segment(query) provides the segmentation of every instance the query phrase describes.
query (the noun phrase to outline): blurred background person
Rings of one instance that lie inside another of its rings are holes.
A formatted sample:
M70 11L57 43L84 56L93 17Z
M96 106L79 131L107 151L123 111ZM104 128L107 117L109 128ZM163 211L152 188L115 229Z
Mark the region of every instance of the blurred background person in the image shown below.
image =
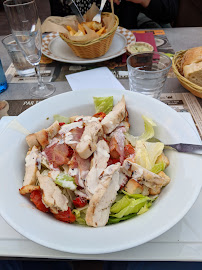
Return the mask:
M119 25L126 28L130 29L143 28L154 28L169 27L171 22L173 23L178 13L178 7L179 5L178 0L114 0L114 5L115 13L119 18L120 22ZM72 11L68 5L68 0L49 0L51 9L51 16L63 16L72 15ZM74 0L82 14L86 13L86 12L91 6L94 1L99 8L101 1L99 0ZM111 6L110 1L107 1L103 11L111 12Z
M174 24L175 27L201 27L202 25L202 0L180 0L179 3L179 10L178 15Z

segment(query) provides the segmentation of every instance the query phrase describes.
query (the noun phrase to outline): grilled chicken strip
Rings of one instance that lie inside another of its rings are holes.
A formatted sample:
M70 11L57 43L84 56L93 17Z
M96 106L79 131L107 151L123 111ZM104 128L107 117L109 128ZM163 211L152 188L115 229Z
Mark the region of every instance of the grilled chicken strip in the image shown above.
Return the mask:
M50 177L42 175L37 170L37 175L40 187L43 193L42 198L43 202L47 208L49 206L52 213L57 214L59 210L60 211L67 211L68 209L68 200L66 196L62 194L62 193L61 189L57 186L56 185Z
M35 133L31 134L29 134L26 138L27 143L30 148L31 148L34 146L42 146L42 148L43 148L49 144L49 139L51 139L57 134L60 129L60 125L59 125L58 121L55 121L51 126L46 129L43 129Z
M146 169L139 165L128 160L125 160L122 167L122 171L127 175L130 177L131 177L136 180L139 184L144 185L150 189L150 194L154 195L160 193L160 189L164 186L165 186L170 182L170 178L168 178L162 177Z
M35 146L34 145L31 151L28 151L27 155L25 159L25 174L23 184L23 186L30 185L34 185L36 184L36 180L37 164L37 160L39 157L39 151L37 147Z
M126 113L126 105L124 96L122 96L122 99L116 104L111 112L106 115L104 119L103 119L101 123L105 134L109 134L110 133L122 122L125 117Z
M77 144L76 149L77 152L81 158L86 159L92 155L92 154L96 149L97 145L98 137L102 135L103 133L102 127L100 122L98 121L87 122L85 128L79 143Z
M109 160L110 155L109 154L109 147L105 140L100 140L97 144L97 148L95 152L94 153L93 159L91 161L91 168L86 178L85 184L86 190L90 197L94 194L99 182L99 178L103 171L106 169L108 160Z
M86 222L88 226L99 227L104 226L107 224L110 212L110 208L113 202L115 201L117 193L120 187L120 180L119 175L120 163L116 163L116 164L108 166L105 170L103 175L95 191L95 192L90 201L89 206L86 213Z

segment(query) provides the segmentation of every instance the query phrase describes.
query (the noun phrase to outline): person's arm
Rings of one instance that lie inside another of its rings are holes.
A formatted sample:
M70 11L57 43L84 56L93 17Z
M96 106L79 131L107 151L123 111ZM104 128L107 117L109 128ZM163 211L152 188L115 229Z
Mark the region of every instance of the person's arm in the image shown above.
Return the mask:
M168 23L172 22L176 17L178 12L178 8L179 2L178 0L126 0L137 4L139 4L142 6L141 11L142 12L148 16L148 17L157 22Z

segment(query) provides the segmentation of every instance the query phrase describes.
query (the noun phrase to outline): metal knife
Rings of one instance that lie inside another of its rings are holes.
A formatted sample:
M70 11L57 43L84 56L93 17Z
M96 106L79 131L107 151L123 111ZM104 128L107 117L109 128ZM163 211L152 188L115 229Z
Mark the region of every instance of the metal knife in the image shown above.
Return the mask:
M180 144L175 144L165 145L165 149L174 149L178 151L178 152L191 153L195 154L202 155L202 145L189 144L179 143Z
M70 7L72 11L76 16L79 23L81 23L85 21L81 13L74 0L68 0L67 2Z

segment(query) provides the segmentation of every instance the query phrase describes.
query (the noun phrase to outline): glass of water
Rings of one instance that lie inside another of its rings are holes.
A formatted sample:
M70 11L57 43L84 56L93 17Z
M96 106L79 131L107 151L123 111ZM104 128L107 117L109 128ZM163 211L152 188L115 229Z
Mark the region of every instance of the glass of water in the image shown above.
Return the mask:
M172 62L170 58L163 53L155 52L145 52L143 53L139 53L132 55L128 56L127 63L129 80L130 90L133 91L150 96L157 99L160 98L160 94L162 93L168 73L171 67Z
M6 48L12 62L17 72L20 76L29 76L35 74L35 70L33 66L28 62L22 53L21 49L19 47L14 38L12 35L12 34L3 38L2 42L5 47Z
M8 0L3 3L5 10L10 26L13 35L17 43L26 59L35 69L37 75L38 81L38 86L33 87L30 91L30 94L35 97L43 98L49 96L55 91L55 87L51 84L44 84L41 77L39 65L41 57L42 51L41 53L42 38L41 27L41 23L39 18L36 4L34 0Z

